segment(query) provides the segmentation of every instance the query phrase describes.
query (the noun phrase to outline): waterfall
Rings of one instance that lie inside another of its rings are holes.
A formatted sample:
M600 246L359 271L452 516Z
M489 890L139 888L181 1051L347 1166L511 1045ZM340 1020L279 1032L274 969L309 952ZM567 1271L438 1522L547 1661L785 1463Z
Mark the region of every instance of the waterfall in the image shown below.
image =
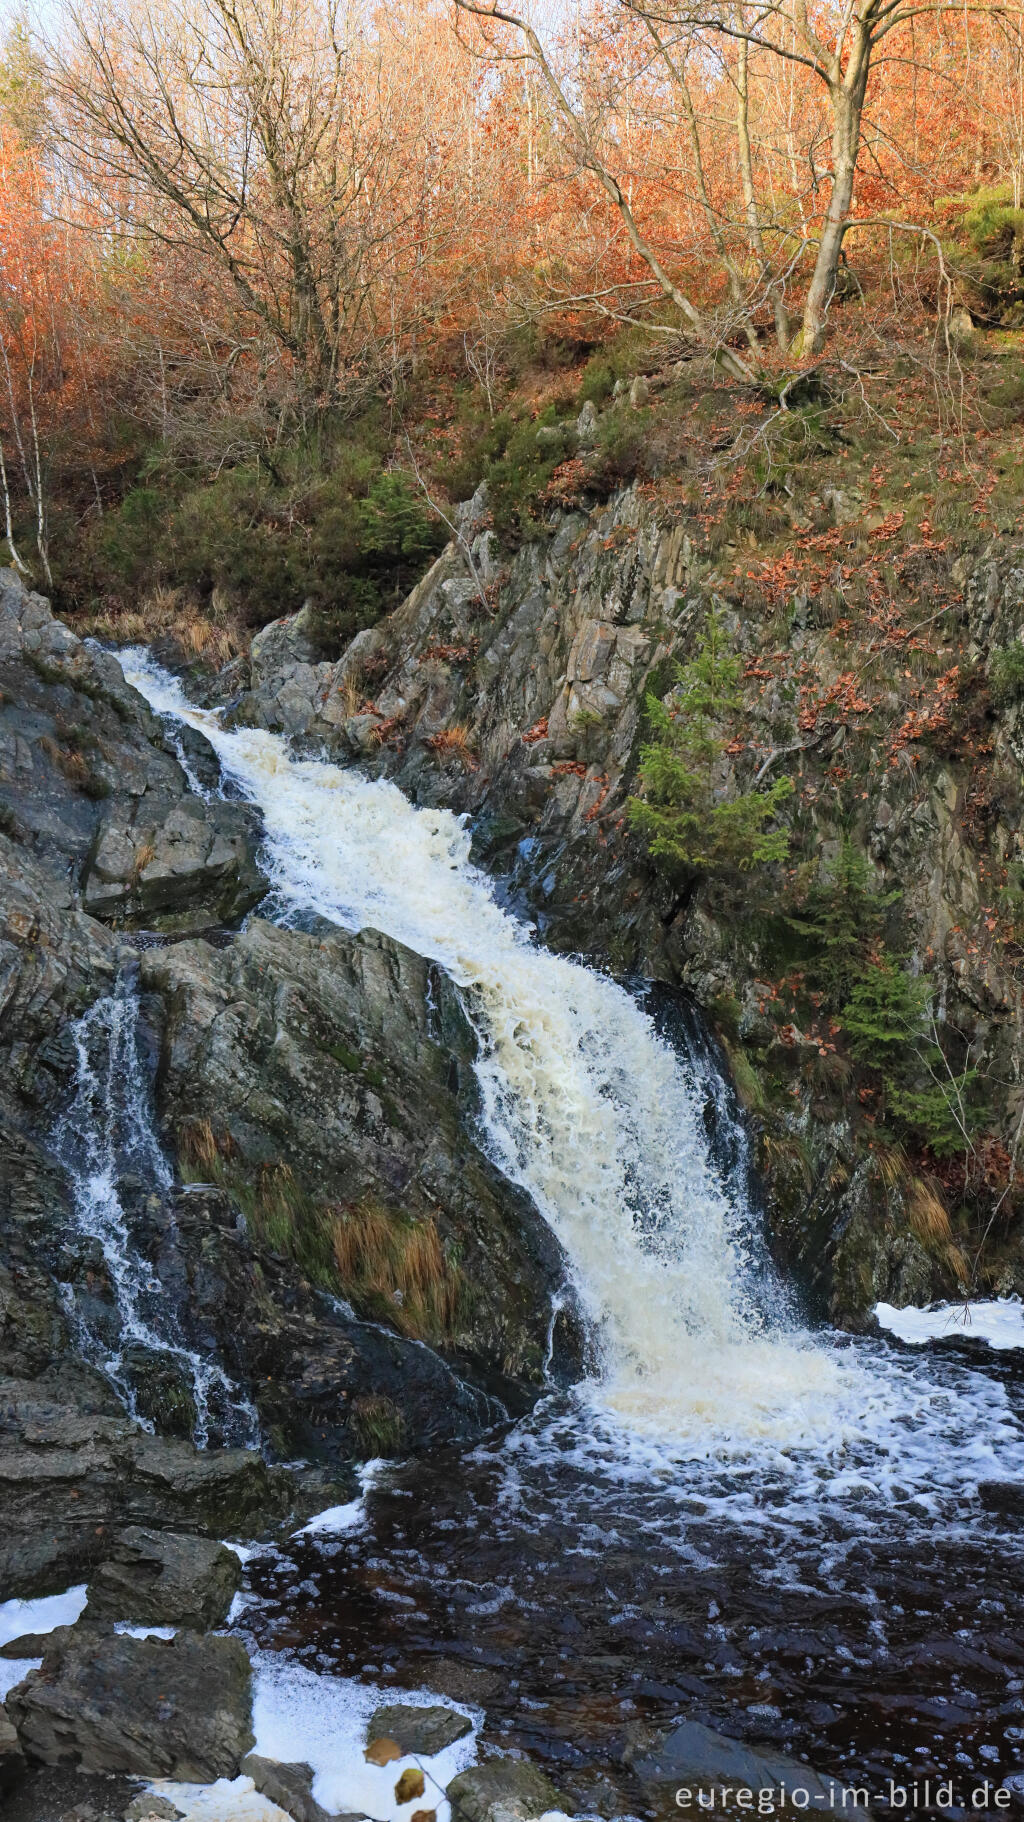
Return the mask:
M130 1413L152 1428L139 1406L130 1355L134 1349L171 1367L189 1388L195 1415L193 1438L199 1448L207 1445L214 1424L224 1440L251 1443L258 1439L257 1416L219 1366L188 1345L167 1293L135 1241L128 1206L131 1190L164 1199L173 1186L173 1175L154 1129L148 1081L139 1045L139 1005L133 975L121 974L113 993L98 999L70 1029L76 1055L74 1093L51 1133L51 1148L67 1173L75 1220L80 1235L100 1245L114 1300L113 1322L96 1314L68 1283L62 1290L82 1354L105 1373L119 1391Z
M322 761L293 759L283 739L259 729L224 730L216 713L191 709L177 684L139 647L120 654L126 677L158 713L201 730L216 749L227 777L262 811L273 908L283 922L320 915L351 931L373 926L444 967L460 987L481 1041L477 1069L486 1144L495 1162L531 1196L566 1249L580 1296L600 1340L602 1396L633 1426L671 1422L677 1431L704 1430L710 1420L742 1435L799 1436L818 1422L841 1377L833 1359L794 1327L773 1316L786 1302L751 1242L749 1211L727 1189L712 1162L703 1125L701 1087L638 1000L614 980L539 947L531 930L502 909L486 876L469 861L470 831L448 810L413 807L395 786Z

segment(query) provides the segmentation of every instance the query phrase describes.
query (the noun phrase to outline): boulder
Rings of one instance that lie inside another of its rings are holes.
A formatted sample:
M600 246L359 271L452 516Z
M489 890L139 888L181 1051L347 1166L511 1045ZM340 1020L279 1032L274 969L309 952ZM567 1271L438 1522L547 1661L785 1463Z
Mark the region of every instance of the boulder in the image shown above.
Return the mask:
M25 1762L16 1729L8 1716L5 1706L0 1703L0 1794L11 1787L21 1776L24 1770Z
M244 1646L235 1638L180 1632L171 1640L99 1634L89 1627L78 1627L79 1636L52 1653L8 1696L8 1711L26 1755L49 1766L71 1762L86 1772L125 1772L144 1777L203 1783L237 1776L240 1759L252 1744L250 1666Z
M0 826L49 873L60 904L70 906L69 885L80 890L86 910L111 922L194 931L240 918L264 894L267 882L257 866L258 816L249 806L193 794L188 775L219 776L217 759L202 736L191 732L179 749L140 695L127 684L117 659L53 619L48 602L27 590L12 570L0 570Z
M144 1793L130 1802L124 1813L124 1822L178 1822L184 1813L180 1810L167 1798L155 1793Z
M538 1768L527 1762L508 1758L495 1758L461 1772L450 1782L446 1793L452 1805L452 1822L513 1822L517 1818L524 1822L560 1808L559 1797L549 1780Z
M192 1535L132 1526L119 1534L112 1550L89 1584L85 1620L129 1621L141 1625L171 1625L204 1630L223 1623L241 1579L241 1566L236 1555L217 1542Z
M663 1734L641 1733L623 1755L661 1814L674 1814L714 1807L717 1813L745 1813L756 1807L758 1792L807 1792L806 1809L842 1813L857 1806L846 1801L840 1781L821 1777L804 1763L773 1750L723 1735L701 1724L687 1720ZM686 1801L676 1794L682 1790L690 1793ZM745 1803L738 1800L740 1792L748 1793Z
M292 1818L292 1822L364 1822L364 1818L351 1814L335 1815L328 1812L313 1798L312 1791L314 1773L307 1763L281 1763L250 1752L241 1762L240 1771L251 1778L256 1790Z
M396 1704L379 1707L372 1715L367 1730L368 1743L383 1738L394 1740L405 1754L413 1753L425 1756L437 1754L471 1731L472 1723L466 1716L444 1705L420 1707L409 1704Z
M282 1470L269 1470L259 1454L243 1450L196 1451L190 1444L149 1435L127 1417L94 1408L88 1377L80 1387L56 1374L34 1382L0 1380L0 1584L8 1595L28 1596L79 1581L108 1554L115 1534L130 1525L190 1531L216 1537L257 1533L290 1508L292 1483Z
M156 922L165 931L187 932L237 921L266 893L267 880L255 861L253 813L244 805L186 796L167 805L158 797L149 805L114 806L102 820L83 878L85 908L95 917L130 923Z

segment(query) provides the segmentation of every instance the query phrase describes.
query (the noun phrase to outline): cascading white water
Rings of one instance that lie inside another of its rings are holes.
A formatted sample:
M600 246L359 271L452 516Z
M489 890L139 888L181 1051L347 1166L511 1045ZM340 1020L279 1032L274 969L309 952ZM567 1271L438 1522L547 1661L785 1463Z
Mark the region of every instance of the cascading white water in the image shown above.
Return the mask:
M445 967L464 991L482 1041L477 1071L492 1156L509 1176L527 1189L566 1248L582 1296L602 1335L604 1397L631 1421L703 1428L709 1420L733 1432L795 1437L815 1425L841 1377L833 1360L799 1334L770 1329L763 1305L781 1303L776 1286L760 1286L744 1243L745 1210L732 1208L709 1158L695 1086L644 1010L616 982L538 947L527 930L498 906L486 876L470 863L468 830L449 811L413 808L396 787L323 762L293 760L283 739L262 730L224 730L216 714L190 708L178 685L138 647L120 654L126 676L156 710L200 729L216 748L227 776L263 811L266 861L280 915L319 914L348 929L377 928Z
M733 1191L733 1203L710 1160L696 1084L642 1007L613 980L545 951L495 900L489 880L469 861L470 833L450 812L412 807L395 786L320 761L293 759L283 740L263 730L224 730L216 713L191 709L179 685L139 647L120 653L126 676L173 731L183 721L207 735L231 784L261 808L273 893L266 912L287 922L318 914L347 929L376 928L443 965L461 986L482 1042L477 1068L489 1146L504 1170L527 1189L566 1248L581 1296L601 1329L601 1377L578 1389L571 1407L518 1427L504 1440L502 1458L513 1481L533 1456L574 1463L595 1489L612 1484L687 1503L697 1486L702 1509L785 1536L811 1535L822 1512L858 1531L901 1511L913 1521L944 1506L957 1515L979 1480L1015 1473L1022 1433L1001 1385L962 1367L934 1370L873 1343L835 1348L786 1319L786 1298L749 1247L749 1214Z
M133 1242L123 1198L123 1181L129 1174L158 1195L170 1190L174 1179L153 1127L147 1081L138 1045L139 1003L131 977L122 973L113 993L97 1000L71 1029L77 1060L74 1096L54 1126L50 1146L67 1173L78 1231L100 1244L116 1304L115 1339L107 1343L79 1312L71 1286L65 1287L69 1311L78 1328L81 1351L113 1380L132 1415L139 1415L126 1355L133 1346L175 1362L190 1387L196 1415L194 1439L201 1448L207 1444L213 1419L230 1441L251 1442L259 1437L256 1415L223 1371L178 1335L163 1289Z

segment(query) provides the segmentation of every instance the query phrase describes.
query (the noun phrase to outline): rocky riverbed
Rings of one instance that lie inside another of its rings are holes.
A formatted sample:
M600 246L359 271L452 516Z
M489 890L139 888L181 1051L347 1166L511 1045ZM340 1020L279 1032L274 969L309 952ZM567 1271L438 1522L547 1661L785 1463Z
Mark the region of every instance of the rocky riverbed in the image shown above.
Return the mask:
M7 571L0 573L0 901L3 1015L0 1066L0 1590L5 1600L43 1598L91 1577L85 1616L13 1651L43 1661L10 1698L3 1737L6 1767L53 1766L16 1812L54 1822L67 1766L116 1779L105 1811L125 1792L117 1777L234 1778L251 1743L248 1664L242 1644L207 1630L224 1619L237 1576L218 1539L283 1535L311 1511L352 1497L358 1460L475 1436L533 1402L549 1371L577 1372L583 1340L571 1313L551 1314L566 1273L557 1243L528 1200L489 1161L473 1136L472 1031L443 973L384 936L238 922L266 893L255 810L217 795L218 761L201 735L168 729L125 681L116 658L80 641ZM178 1629L169 1640L137 1639L112 1631L114 1621ZM263 1448L226 1446L247 1429Z
M0 813L3 1023L0 1062L0 1569L1 1777L13 1822L319 1821L468 1822L671 1813L678 1787L806 1791L808 1807L843 1808L846 1778L883 1792L887 1773L961 1778L956 1814L990 1771L1017 1792L1021 1586L1008 1560L1019 1497L1020 1383L979 1344L929 1364L882 1340L836 1347L803 1327L759 1229L747 1127L668 961L672 945L636 924L626 948L662 981L644 994L542 949L503 907L523 893L550 898L555 944L580 928L564 897L593 827L580 795L589 767L515 734L505 769L439 765L427 719L394 751L334 712L346 672L304 656L302 618L269 628L246 671L209 687L236 700L222 719L189 712L174 680L137 654L118 660L75 637L7 572L0 574ZM859 1230L840 1192L842 1246L828 1255L835 1312L863 1328L870 1297L934 1289L934 1262L914 1233L869 1201ZM453 550L380 637L431 640L468 601ZM469 856L470 835L438 800L476 809L478 842L523 864L497 895ZM291 755L277 724L295 740L398 775L422 811L386 781ZM537 835L498 826L507 788L527 764ZM609 907L627 879L615 865L587 875ZM515 674L496 615L493 689ZM625 689L616 632L601 670ZM426 652L398 653L411 691Z

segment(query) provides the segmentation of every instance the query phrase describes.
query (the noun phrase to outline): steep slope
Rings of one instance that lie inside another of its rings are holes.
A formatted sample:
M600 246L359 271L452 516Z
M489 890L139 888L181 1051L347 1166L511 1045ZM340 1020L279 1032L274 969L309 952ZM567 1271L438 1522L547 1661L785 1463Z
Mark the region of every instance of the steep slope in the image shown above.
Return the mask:
M843 614L827 563L807 586L786 563L713 561L702 552L686 511L639 484L596 503L549 508L540 537L502 546L491 529L485 487L459 513L455 540L397 612L353 641L336 665L317 661L304 614L272 624L253 643L249 685L230 713L393 776L412 797L470 813L480 854L530 903L548 941L681 986L698 999L726 1045L758 1133L775 1249L836 1321L859 1326L878 1297L901 1303L953 1292L962 1284L1004 1291L1024 1286L1019 1175L1021 980L1012 883L1021 840L1021 700L1011 674L1024 622L1024 555L1012 539L995 540L978 559L926 535L894 567L914 582L856 628ZM671 707L678 664L697 653L710 612L718 612L744 668L742 718L723 730L714 796L726 803L762 779L790 773L796 789L784 814L790 864L749 874L655 867L628 823L628 801L637 786L649 691ZM924 1119L893 1121L876 1054L855 1052L836 1009L814 986L807 958L822 954L851 869L878 935L865 960L897 956L901 980L927 979L936 1025L914 1042L950 1085L940 1109L957 1126L962 1093L977 1097L963 1141L942 1149ZM868 570L900 518L837 491L811 504L832 531L798 534L793 545L859 553ZM933 605L925 637L910 626L923 576Z

